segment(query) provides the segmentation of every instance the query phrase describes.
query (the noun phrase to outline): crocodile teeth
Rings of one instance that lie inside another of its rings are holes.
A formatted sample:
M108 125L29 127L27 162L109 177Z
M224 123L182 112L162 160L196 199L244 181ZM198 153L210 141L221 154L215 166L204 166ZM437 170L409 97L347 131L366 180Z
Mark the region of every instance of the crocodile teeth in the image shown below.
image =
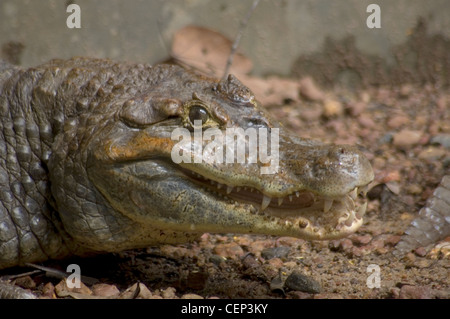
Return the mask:
M355 216L356 218L361 219L365 213L367 208L367 202L365 202L358 210Z
M289 195L289 199L291 203L292 202L293 196L291 195Z
M226 189L227 194L230 194L233 189L233 187L231 186L227 186L227 191Z
M282 202L283 204L283 199L284 198L280 197L278 199L278 206L281 206Z
M354 189L354 190L349 193L351 194L349 194L352 199L355 200L356 200L358 194L357 192L357 188Z
M328 212L332 206L333 202L333 200L331 199L325 199L324 206L324 213Z
M344 224L348 227L350 227L353 223L355 216L354 211L350 211L350 215L347 220L346 220Z
M357 192L360 193L362 193L365 197L368 191L368 185L364 185L366 186L359 187Z
M263 195L263 201L262 199L261 209L264 210L268 207L271 201L271 197L269 197L265 195Z
M297 198L298 197L300 196L300 193L298 191L295 193Z

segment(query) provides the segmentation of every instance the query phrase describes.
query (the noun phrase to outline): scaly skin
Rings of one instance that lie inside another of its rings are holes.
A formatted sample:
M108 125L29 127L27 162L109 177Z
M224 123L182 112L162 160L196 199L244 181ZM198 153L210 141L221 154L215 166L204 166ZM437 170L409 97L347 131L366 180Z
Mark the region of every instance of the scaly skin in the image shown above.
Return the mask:
M204 232L235 233L254 233L315 239L339 238L353 232L361 225L365 207L357 196L373 178L371 166L362 153L352 146L329 145L291 135L268 116L255 99L251 91L232 76L223 81L203 77L176 66L160 65L154 67L83 58L55 60L41 66L26 70L0 63L0 104L1 108L0 169L1 202L0 211L0 268L75 254L111 252L163 243L177 243L195 239ZM262 163L227 164L191 163L174 163L170 153L178 141L170 138L175 128L192 129L192 121L203 118L203 129L214 127L223 131L227 128L279 128L279 165L277 174L261 174Z
M403 236L401 241L397 244L394 253L395 255L400 256L418 247L425 247L438 241L450 236L450 175L446 175L442 178L441 182L428 199L426 205L419 211L418 216L410 225Z

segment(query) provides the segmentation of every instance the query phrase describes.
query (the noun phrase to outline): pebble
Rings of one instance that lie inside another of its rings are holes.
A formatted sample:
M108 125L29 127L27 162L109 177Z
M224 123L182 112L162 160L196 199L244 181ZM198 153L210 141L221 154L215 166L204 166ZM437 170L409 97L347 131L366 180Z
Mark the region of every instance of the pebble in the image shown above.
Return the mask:
M259 256L262 252L265 249L273 244L271 241L267 240L257 240L253 242L251 242L248 246L248 251L255 254L257 256Z
M363 245L367 245L372 239L372 236L368 234L364 234L366 235L353 235L352 234L351 239L353 243L354 244L359 246Z
M195 250L193 249L188 249L184 247L175 246L169 245L164 245L160 247L160 249L161 253L166 256L177 259L185 257L190 257L192 258L195 254Z
M304 77L306 78L302 78L299 82L300 86L299 89L300 95L307 99L307 100L314 101L319 101L323 100L324 96L324 93L318 88L311 77Z
M155 295L154 296L144 283L136 283L135 284L128 288L120 295L119 299L133 299L131 298L140 299L161 299L161 296ZM137 295L136 297L136 289L138 289L138 284L139 286L139 291Z
M405 125L409 122L409 118L407 116L403 115L394 115L393 117L388 120L387 125L392 129L397 129L404 125Z
M92 291L93 295L106 297L117 296L121 293L120 292L118 288L114 285L104 284L105 283L100 283L92 286Z
M367 104L363 102L361 102L357 101L359 102L354 102L349 104L347 107L347 112L354 117L359 116L366 108Z
M70 288L67 286L66 279L62 279L55 287L55 293L60 297L64 297L68 296L71 292L73 292L85 295L92 295L92 290L86 286L83 282L80 282L80 284L79 288L73 287L75 288Z
M343 114L343 108L342 103L336 100L328 99L326 99L323 103L323 115L328 118L338 116Z
M281 272L273 278L270 282L270 289L271 291L275 291L279 290L284 293L284 283L283 278Z
M433 136L430 141L431 144L439 144L448 149L450 149L450 134L440 134Z
M244 253L242 247L237 244L233 242L229 243L219 244L214 247L214 253L218 255L219 256L226 258L236 258L241 257Z
M295 299L313 299L314 296L309 293L307 293L299 291L291 291L286 294L286 295L288 298Z
M173 287L169 287L161 291L161 296L165 299L173 299L177 298L176 293L175 295L176 289Z
M371 117L362 115L358 119L359 124L363 127L366 128L375 128L377 126L376 124Z
M410 194L417 195L422 193L423 192L423 188L420 185L416 184L411 184L406 186L406 191Z
M268 266L269 265L275 269L278 269L285 265L284 264L283 261L279 258L273 258L267 261Z
M407 148L412 146L418 144L421 139L422 135L422 133L423 132L405 129L397 133L393 136L393 142L394 146L401 148Z
M213 254L209 257L209 261L216 265L220 265L222 262L226 262L226 258L225 257Z
M443 149L441 149L434 147L428 147L420 152L418 156L419 159L426 160L438 160L445 156L447 152Z
M413 91L413 87L409 84L406 84L402 85L399 91L399 96L402 98L406 98L410 96Z
M323 112L319 109L321 108L306 108L301 111L300 116L303 120L308 121L317 121L320 117L322 113Z
M14 283L19 286L26 289L32 289L36 287L36 284L34 280L29 276L25 276L15 279Z
M277 247L267 248L261 251L261 255L264 259L281 258L286 258L290 251L290 248L285 246L281 246Z
M394 246L401 240L402 236L398 235L391 235L384 239L384 243L385 245Z
M315 280L310 277L307 276L298 271L294 270L287 278L285 282L285 286L293 290L306 292L311 293L317 293L321 292L321 287L319 283Z
M400 289L399 296L398 294L399 299L432 299L434 296L433 290L429 287L425 286L423 286L403 285Z
M197 294L192 293L188 293L183 295L182 294L181 299L204 299L203 297Z
M55 288L53 284L51 282L47 282L42 289L42 297L47 298L56 298L55 292Z

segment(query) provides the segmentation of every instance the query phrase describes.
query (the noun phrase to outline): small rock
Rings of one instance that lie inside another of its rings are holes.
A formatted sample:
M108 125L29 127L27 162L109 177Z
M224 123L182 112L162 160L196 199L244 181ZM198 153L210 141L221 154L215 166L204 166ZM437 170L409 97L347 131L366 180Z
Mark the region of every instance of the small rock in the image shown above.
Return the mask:
M280 237L276 240L276 244L280 246L298 247L304 244L305 244L306 241L303 239L296 238L292 237Z
M42 289L42 297L46 298L50 298L52 299L56 298L55 292L55 288L53 284L51 282L47 282Z
M215 265L219 265L223 262L226 262L226 258L225 257L213 254L209 257L209 261L215 264Z
M407 148L417 144L420 142L422 136L422 132L405 129L393 135L393 142L394 146L401 148Z
M203 299L205 298L201 296L193 293L188 293L183 295L182 294L181 299Z
M33 279L29 276L23 276L25 277L20 277L16 279L15 279L14 283L19 286L26 289L34 289L36 286L36 284Z
M428 147L427 149L423 150L419 153L418 158L424 160L438 160L445 156L447 152L443 149L441 149L434 147Z
M323 103L323 115L328 118L337 116L342 115L343 111L343 108L342 103L336 100L326 99Z
M366 108L367 104L363 102L352 102L354 103L350 103L347 107L347 112L351 115L355 117L360 115Z
M270 290L272 291L276 291L278 290L284 293L284 282L281 273L280 274L276 276L271 280L270 285Z
M344 299L344 296L342 294L334 293L320 293L322 294L317 294L312 297L315 299L320 299L318 300L327 299Z
M263 250L262 249L261 256L265 259L280 258L284 258L289 254L290 250L290 248L285 246L281 246L277 247L267 248Z
M440 134L433 136L430 141L430 143L435 144L439 144L443 146L448 149L450 149L450 134Z
M323 100L324 96L324 94L316 85L311 77L306 77L302 79L301 79L299 83L300 83L300 89L299 87L300 95L307 99L311 101L319 101Z
M285 282L285 286L293 290L301 291L311 293L317 293L321 292L321 287L319 283L315 280L310 277L307 276L298 271L293 271L287 278Z
M387 247L388 245L393 247L394 246L398 243L399 243L402 238L402 236L398 235L391 235L384 239L384 243Z
M169 287L161 291L161 296L165 299L173 299L177 298L176 293L175 295L176 289L173 287Z
M382 144L386 144L391 143L393 139L393 134L389 132L385 134L379 139L379 143Z
M407 186L406 187L406 191L410 194L417 195L422 193L423 192L423 188L420 185L416 184L411 184Z
M55 287L55 291L56 295L60 297L64 297L69 296L71 292L72 292L83 295L92 295L92 291L82 282L81 281L79 287L70 288L67 286L66 279L62 279Z
M135 284L128 288L120 295L119 299L133 299L131 298L138 299L160 299L161 297L152 294L145 284L141 283L135 283ZM139 289L139 291L138 292L135 290Z
M402 85L399 92L399 96L402 98L407 98L413 91L413 87L409 84L405 84L403 85Z
M313 295L309 293L298 291L291 291L286 294L287 299L288 298L293 299L313 299L315 295Z
M360 94L360 98L362 102L366 103L366 104L370 102L371 98L371 96L369 92L365 91L361 91Z
M340 240L340 248L342 251L346 251L350 250L353 246L353 244L351 240L347 238Z
M258 240L251 242L248 246L248 251L256 255L257 256L259 256L265 248L269 247L273 244L271 241L265 240Z
M356 245L360 246L362 245L366 245L372 240L372 236L368 234L364 235L352 235L351 238L352 242Z
M100 283L101 284L96 284L92 286L92 291L94 295L99 296L106 297L117 296L121 293L115 285L112 285Z
M439 134L434 136L430 139L430 143L435 144L439 144L448 149L450 149L450 134Z
M323 112L319 109L321 108L306 108L301 111L300 116L303 120L308 121L315 121L319 119L322 113Z
M219 244L214 247L214 253L218 255L219 256L226 258L234 258L241 257L244 253L242 247L237 244L233 242L229 243Z
M193 257L194 253L193 249L188 249L184 247L168 245L162 245L160 248L161 253L166 256L171 256L169 257L177 259L180 258L188 257Z
M289 261L284 263L283 262L283 266L287 269L293 269L299 266L297 264L295 261Z
M414 252L417 256L422 257L426 256L427 252L425 248L423 247L419 247L415 249Z
M425 286L419 286L405 285L400 288L399 297L398 295L399 299L432 299L434 296L433 290L429 287Z
M284 267L283 261L279 258L273 258L267 261L267 263L272 267L275 269L278 269L282 267L283 265Z
M365 128L374 128L376 127L376 123L373 120L373 119L368 116L365 116L363 115L359 117L358 121L361 126Z
M409 122L409 118L407 116L403 115L394 115L393 117L388 120L387 125L392 129L397 129L402 126L407 124Z

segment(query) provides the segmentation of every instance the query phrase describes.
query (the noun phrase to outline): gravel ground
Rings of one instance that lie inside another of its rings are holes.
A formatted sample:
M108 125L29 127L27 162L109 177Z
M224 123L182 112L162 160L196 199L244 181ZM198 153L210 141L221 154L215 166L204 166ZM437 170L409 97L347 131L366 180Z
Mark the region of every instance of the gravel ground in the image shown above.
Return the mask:
M406 85L390 88L371 88L352 92L338 89L327 92L320 89L309 79L293 80L279 79L286 91L273 89L269 100L274 102L273 91L277 92L284 105L269 105L268 109L274 116L299 135L336 143L358 144L372 162L376 177L369 193L370 200L364 224L358 232L345 239L319 242L310 242L294 238L223 234L204 234L197 242L176 246L163 246L90 258L47 262L46 266L63 270L72 262L79 264L83 274L97 279L99 283L83 285L79 290L68 289L63 281L38 273L16 279L16 284L31 290L42 298L284 298L292 299L329 298L449 298L450 237L428 247L420 247L398 258L391 254L406 229L438 184L443 176L450 173L450 94L445 90L429 85L422 86ZM8 269L7 274L20 273L27 269ZM272 84L276 85L278 80L271 78Z

